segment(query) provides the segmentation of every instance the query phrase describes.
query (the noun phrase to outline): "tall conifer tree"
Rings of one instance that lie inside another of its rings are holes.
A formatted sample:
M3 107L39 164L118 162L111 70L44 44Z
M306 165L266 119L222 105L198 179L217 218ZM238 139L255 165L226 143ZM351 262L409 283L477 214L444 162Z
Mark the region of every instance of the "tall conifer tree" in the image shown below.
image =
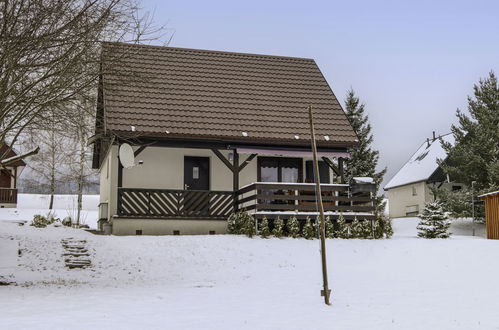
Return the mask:
M347 181L354 177L361 176L372 177L376 185L377 192L386 172L386 167L380 171L376 170L379 158L379 151L374 149L372 145L373 141L373 136L371 132L372 128L369 122L369 118L365 111L365 104L364 106L351 88L347 93L345 104L346 115L358 136L359 144L357 147L349 149L349 153L351 154L351 158L345 161L345 176ZM377 212L382 212L384 207L383 197L379 195L376 199Z
M491 71L486 79L480 79L479 84L474 86L474 97L468 97L468 106L469 116L458 109L456 115L458 119L458 125L452 125L451 130L455 139L454 145L442 142L444 148L447 152L449 158L441 165L452 180L471 186L471 181L476 181L476 187L480 190L491 190L499 188L499 89L495 73Z

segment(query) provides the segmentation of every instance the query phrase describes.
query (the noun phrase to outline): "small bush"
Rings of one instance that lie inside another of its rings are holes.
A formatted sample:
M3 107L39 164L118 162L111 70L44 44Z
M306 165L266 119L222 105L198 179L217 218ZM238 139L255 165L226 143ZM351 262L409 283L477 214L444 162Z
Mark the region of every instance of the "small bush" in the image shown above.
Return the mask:
M363 230L362 225L358 219L356 218L355 217L353 221L350 225L351 233L351 237L354 238L362 238L363 236Z
M45 228L46 226L51 224L54 223L55 219L54 217L45 217L41 215L34 215L33 219L31 223L31 226L33 226L37 228Z
M346 221L343 215L342 216L341 212L337 220L336 225L335 232L334 236L340 238L349 238L350 236L349 226L346 223Z
M242 212L238 212L230 215L228 219L228 225L227 229L229 234L241 234L243 233L244 223L243 221L244 219L242 215ZM71 221L70 224L68 225L71 225Z
M261 222L260 227L260 236L263 238L267 238L270 236L270 232L269 225L268 221L266 217L264 217Z
M303 237L307 239L311 239L315 238L316 234L315 228L314 224L312 224L311 220L308 216L306 219L305 225L303 226L302 235Z
M272 233L275 237L279 238L283 236L284 234L284 221L279 217L275 220L274 221L274 227L272 231Z
M375 222L375 238L388 238L392 237L393 233L393 230L391 220L386 216L382 215L378 215Z
M241 214L243 225L243 233L250 238L252 238L256 233L256 223L254 218L247 212L242 212L242 216Z
M296 217L293 216L289 218L287 224L288 235L291 237L296 238L300 237L300 226L298 221Z
M325 234L326 238L334 238L335 236L334 226L329 216L325 218Z

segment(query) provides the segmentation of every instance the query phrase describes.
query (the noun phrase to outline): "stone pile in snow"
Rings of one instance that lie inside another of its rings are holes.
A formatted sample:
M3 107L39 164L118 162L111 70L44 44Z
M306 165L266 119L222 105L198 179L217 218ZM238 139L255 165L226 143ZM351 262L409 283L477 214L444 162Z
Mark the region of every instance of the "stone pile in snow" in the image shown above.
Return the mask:
M67 238L61 240L62 245L65 251L63 255L66 267L70 269L77 268L86 268L91 266L90 255L86 246L87 240L79 240L72 238Z

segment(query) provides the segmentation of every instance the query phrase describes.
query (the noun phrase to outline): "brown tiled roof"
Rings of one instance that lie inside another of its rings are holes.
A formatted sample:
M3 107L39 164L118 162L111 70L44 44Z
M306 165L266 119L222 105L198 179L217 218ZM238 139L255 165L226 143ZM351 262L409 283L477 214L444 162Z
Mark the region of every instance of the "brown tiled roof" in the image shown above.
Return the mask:
M0 142L0 156L3 159L11 158L12 157L17 156L17 155L13 149L11 148L5 143ZM11 163L7 166L17 167L18 166L26 166L26 164L21 158L13 163Z
M105 130L115 132L131 132L134 125L135 134L152 137L191 138L211 139L225 141L271 144L309 145L308 104L314 108L318 146L355 146L357 137L336 98L313 59L249 54L115 43L104 43L103 48L103 76L102 80ZM329 142L323 136L329 136Z

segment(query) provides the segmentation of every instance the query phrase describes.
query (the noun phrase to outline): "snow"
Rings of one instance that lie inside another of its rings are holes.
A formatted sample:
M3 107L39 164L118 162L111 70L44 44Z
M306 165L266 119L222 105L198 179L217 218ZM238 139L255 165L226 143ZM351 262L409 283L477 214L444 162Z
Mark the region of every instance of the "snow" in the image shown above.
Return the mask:
M0 208L0 221L23 222L30 222L35 214L46 215L51 211L48 208L50 199L50 195L38 194L18 194L18 199L17 208ZM52 212L55 216L62 219L68 216L75 218L76 213L77 199L77 195L54 195L54 204ZM91 228L97 228L98 213L99 195L83 195L82 202L81 223L86 224Z
M196 236L98 236L81 230L64 227L49 227L41 229L0 221L0 242L11 245L0 256L9 266L0 269L18 285L0 286L0 329L311 329L496 329L499 324L499 308L498 290L494 284L499 276L499 242L470 236L473 225L468 219L459 220L457 228L452 227L453 236L446 240L428 240L417 238L415 229L418 219L404 218L394 220L395 237L388 240L327 240L327 247L330 285L332 289L332 306L325 306L321 297L321 272L318 240L292 239L265 239L226 235ZM87 269L68 270L63 266L61 238L86 239L93 266ZM17 257L17 247L21 248L21 256Z
M429 148L426 140L413 155L410 159L395 175L387 184L384 188L385 190L408 184L427 180L434 172L438 167L437 159L445 159L447 156L445 150L443 149L439 137L435 140L430 142ZM454 143L454 139L452 134L447 134L440 137L446 142Z
M255 184L263 184L271 186L272 185L286 185L293 186L291 185L307 186L305 185L311 186L315 186L315 183L309 183L291 182L252 182L254 183L247 184L240 188L240 190ZM321 187L329 187L340 186L344 187L345 186L349 187L349 184L322 184L321 182Z
M371 177L353 177L352 180L356 182L369 183L374 183L374 179Z
M491 192L478 196L479 197L483 197L490 196L494 195L499 194L499 191L493 191L495 192Z

